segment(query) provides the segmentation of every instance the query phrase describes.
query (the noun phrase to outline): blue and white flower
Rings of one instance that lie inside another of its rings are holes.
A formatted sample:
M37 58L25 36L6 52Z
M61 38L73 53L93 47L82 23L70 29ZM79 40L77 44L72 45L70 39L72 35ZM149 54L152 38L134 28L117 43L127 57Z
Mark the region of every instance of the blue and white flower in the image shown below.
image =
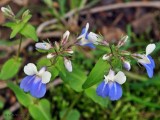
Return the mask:
M46 72L46 67L42 67L39 72L38 70L37 72L37 67L32 63L28 63L24 68L24 72L27 76L22 80L20 84L20 88L24 90L26 92L30 92L31 95L36 98L40 98L44 96L46 92L46 83L48 83L49 82L51 77L51 73L47 71Z
M97 45L100 39L99 40L99 35L96 34L92 32L88 32L89 27L89 23L88 22L84 28L83 28L81 33L79 37L76 39L80 39L79 43L78 44L82 46L86 46L94 49L95 48L94 44L96 44Z
M119 71L115 76L115 72L114 71L110 69L109 73L106 77L104 74L104 79L105 77L104 81L101 82L98 86L96 90L97 95L102 97L104 98L108 97L109 99L113 101L116 100L120 99L122 95L122 88L121 86L124 82L125 84L126 78L125 74L121 71Z
M146 70L149 77L152 78L153 76L155 65L155 63L153 59L150 55L154 50L156 48L155 44L149 44L146 48L146 54L133 54L135 55L138 62L144 66Z

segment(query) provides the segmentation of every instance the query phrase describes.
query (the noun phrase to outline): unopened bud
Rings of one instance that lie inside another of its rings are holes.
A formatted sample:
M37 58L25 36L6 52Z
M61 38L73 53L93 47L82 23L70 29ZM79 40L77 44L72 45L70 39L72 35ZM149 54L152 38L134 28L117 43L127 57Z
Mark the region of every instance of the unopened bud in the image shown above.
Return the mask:
M23 13L22 18L23 19L27 16L28 16L30 12L31 11L27 10Z
M75 52L71 49L68 49L64 51L68 53L70 54L73 54Z
M130 62L126 61L123 61L123 66L128 72L131 68Z
M2 7L1 8L2 13L3 12L5 16L10 18L14 18L15 16L13 12L10 8Z
M68 40L70 33L71 32L67 31L63 34L63 37L61 41L61 45L67 44L66 43Z
M66 58L64 58L64 62L65 68L69 71L67 72L72 72L72 64L70 60Z
M50 59L54 57L55 55L51 53L47 55L47 58Z
M128 36L127 35L123 37L118 43L117 47L119 48L124 45L127 41L128 40Z
M111 56L111 54L104 54L102 58L104 60L109 60L109 59Z
M51 44L45 42L43 43L37 43L36 42L35 47L39 49L48 50L52 48Z

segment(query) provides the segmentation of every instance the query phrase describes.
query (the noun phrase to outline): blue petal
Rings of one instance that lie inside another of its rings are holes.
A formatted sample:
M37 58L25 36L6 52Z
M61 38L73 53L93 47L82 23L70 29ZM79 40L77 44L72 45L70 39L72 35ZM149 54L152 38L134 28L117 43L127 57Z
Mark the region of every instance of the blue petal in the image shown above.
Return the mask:
M153 66L152 66L148 64L142 64L145 68L150 79L151 78L153 77Z
M84 34L86 32L86 28L85 26L82 30L80 35Z
M29 92L31 88L33 82L35 78L35 76L26 76L21 82L20 84L20 88L24 90L25 92Z
M121 85L116 82L110 82L108 83L109 89L109 97L111 101L112 99L112 101L120 99L122 95L122 90Z
M46 92L46 84L44 84L42 83L40 78L36 78L33 83L32 86L31 91L30 91L32 96L38 98L40 98L44 96Z
M154 69L155 67L155 63L153 59L150 55L146 56L148 57L151 63L151 64L148 65L152 66Z
M104 81L102 82L98 85L98 86L96 90L97 95L103 97L103 98L107 97L109 93L109 89L108 84L104 83L106 82Z
M95 49L96 48L93 43L88 43L82 46L86 46L92 48L90 49Z

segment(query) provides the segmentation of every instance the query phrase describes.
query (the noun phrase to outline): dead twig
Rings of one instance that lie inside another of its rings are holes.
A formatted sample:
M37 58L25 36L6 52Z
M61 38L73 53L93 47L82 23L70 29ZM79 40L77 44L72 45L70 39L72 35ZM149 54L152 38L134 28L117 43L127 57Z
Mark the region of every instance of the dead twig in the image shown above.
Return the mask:
M97 7L93 8L89 10L85 10L79 13L82 15L88 14L92 14L104 11L108 11L118 9L124 8L137 7L151 7L155 8L160 9L160 2L142 2L138 1L140 2L132 2L124 3L120 3L109 5Z

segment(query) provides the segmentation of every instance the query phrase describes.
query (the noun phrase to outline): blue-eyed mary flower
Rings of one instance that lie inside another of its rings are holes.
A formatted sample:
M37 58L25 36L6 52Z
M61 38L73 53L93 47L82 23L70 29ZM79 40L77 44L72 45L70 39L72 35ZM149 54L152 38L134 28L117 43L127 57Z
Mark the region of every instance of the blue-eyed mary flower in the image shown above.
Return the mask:
M154 50L156 48L155 44L149 44L146 48L146 54L134 54L134 58L137 59L138 62L144 66L146 70L149 77L152 78L153 76L155 66L155 62L154 61L150 55Z
M122 88L121 86L124 82L125 84L126 78L126 77L124 73L120 71L115 75L115 72L114 71L110 69L109 74L106 76L103 77L106 79L99 84L96 90L97 95L102 97L104 98L108 97L109 99L113 101L116 100L120 99L122 95Z
M91 48L95 48L94 44L98 44L99 39L99 35L96 34L92 32L88 32L89 27L89 23L88 22L84 28L83 28L81 33L79 37L76 39L80 39L78 44L82 46L86 46Z
M24 90L26 92L30 92L31 95L36 98L40 98L44 96L46 92L46 84L50 81L51 75L51 73L47 71L46 72L46 67L42 67L39 71L37 71L37 67L32 63L28 63L24 68L24 72L27 76L23 79L22 80L20 83L20 88Z

